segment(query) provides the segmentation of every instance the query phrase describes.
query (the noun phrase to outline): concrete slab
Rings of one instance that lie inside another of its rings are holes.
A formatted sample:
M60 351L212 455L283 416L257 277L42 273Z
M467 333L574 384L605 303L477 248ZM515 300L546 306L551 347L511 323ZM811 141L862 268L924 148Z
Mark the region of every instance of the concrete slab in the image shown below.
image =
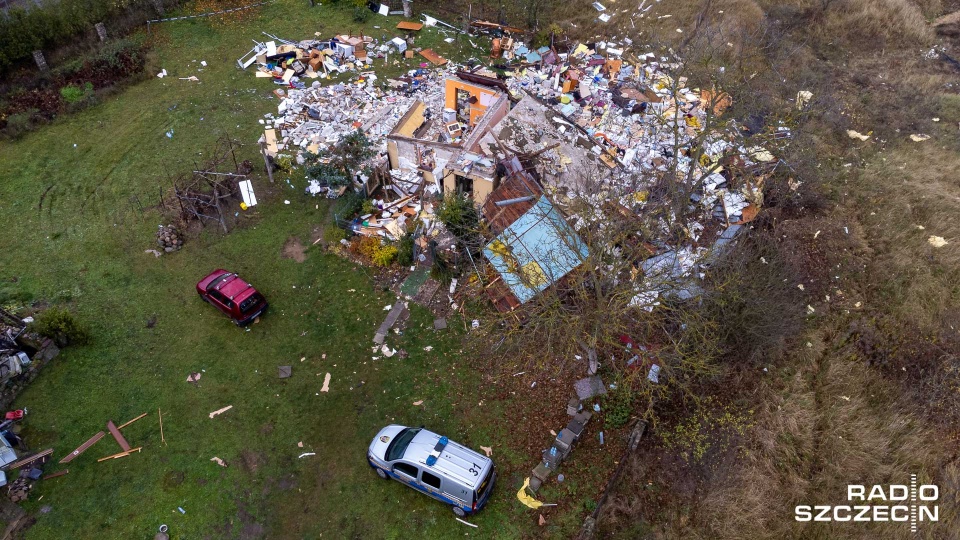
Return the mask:
M586 400L599 395L606 395L606 390L605 385L599 376L592 376L577 381L573 384L578 397L581 401Z

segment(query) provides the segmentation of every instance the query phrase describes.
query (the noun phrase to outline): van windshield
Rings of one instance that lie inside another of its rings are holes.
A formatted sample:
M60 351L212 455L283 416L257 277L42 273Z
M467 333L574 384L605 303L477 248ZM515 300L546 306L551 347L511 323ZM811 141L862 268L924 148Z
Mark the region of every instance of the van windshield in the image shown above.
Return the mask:
M412 440L421 430L420 428L406 428L399 433L390 444L387 449L385 456L386 461L393 461L402 458L407 448Z

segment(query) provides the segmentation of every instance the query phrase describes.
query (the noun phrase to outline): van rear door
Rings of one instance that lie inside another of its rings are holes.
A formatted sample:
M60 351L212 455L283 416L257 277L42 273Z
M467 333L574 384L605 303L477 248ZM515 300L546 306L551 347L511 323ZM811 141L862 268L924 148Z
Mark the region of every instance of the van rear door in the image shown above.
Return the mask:
M476 511L482 508L488 500L494 486L496 478L495 468L492 464L488 470L486 475L478 484L474 494L473 510Z

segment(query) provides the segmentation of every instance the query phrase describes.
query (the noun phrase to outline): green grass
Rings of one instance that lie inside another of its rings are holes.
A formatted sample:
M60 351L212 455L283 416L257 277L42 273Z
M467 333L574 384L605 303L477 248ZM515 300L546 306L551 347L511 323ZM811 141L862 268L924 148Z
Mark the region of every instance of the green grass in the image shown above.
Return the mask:
M280 258L282 244L292 235L306 242L315 226L327 224L326 204L302 195L302 185L254 179L261 205L240 217L238 227L225 237L212 226L188 241L183 251L157 259L143 251L155 247L153 233L165 220L153 206L170 176L194 168L222 134L252 143L261 133L257 119L277 109L273 83L236 69L235 61L264 30L292 39L350 31L386 36L399 19L375 17L364 26L353 22L349 11L324 7L311 10L292 0L279 0L249 22L218 27L207 21L182 21L153 27L161 37L154 68L166 68L171 77L139 82L101 104L62 119L0 149L0 217L6 225L0 239L0 279L6 300L32 299L70 307L93 331L91 345L66 349L19 398L14 406L29 408L23 434L33 449L53 447L57 461L113 420L118 424L147 411L148 417L124 429L124 436L143 453L99 464L95 459L120 451L109 435L67 466L68 476L37 483L25 508L38 518L26 538L148 538L165 522L175 538L409 538L413 530L419 538L570 536L582 518L575 501L593 493L590 482L551 491L572 500L573 511L540 530L535 515L514 501L514 493L537 457L511 445L510 430L501 420L506 409L523 405L491 399L470 359L460 352L459 320L441 335L432 330L432 315L415 307L407 330L387 342L410 353L409 358L372 359L371 339L395 297L375 288L367 270L311 247L304 264ZM446 507L397 483L379 481L365 462L365 448L378 429L391 422L428 426L472 447L493 446L502 477L489 507L472 519L478 530L457 523ZM267 294L272 310L246 332L198 299L192 288L198 279L217 266L235 270ZM432 29L418 42L450 58L466 56ZM419 59L388 67L387 75L418 66ZM259 163L253 143L240 151L241 157ZM331 392L317 395L326 372L332 373ZM277 379L279 365L293 365L293 378ZM190 372L203 373L198 387L185 381ZM228 405L234 408L212 420L207 413ZM157 408L163 410L163 446L157 419ZM230 464L224 469L210 461L215 455ZM194 74L201 83L177 80Z

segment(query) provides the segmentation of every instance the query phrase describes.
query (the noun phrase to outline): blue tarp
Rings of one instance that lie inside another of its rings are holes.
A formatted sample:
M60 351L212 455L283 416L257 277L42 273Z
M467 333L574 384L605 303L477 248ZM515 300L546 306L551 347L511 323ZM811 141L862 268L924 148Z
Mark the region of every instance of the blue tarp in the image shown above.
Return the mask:
M484 254L501 276L504 282L522 304L560 279L581 264L588 254L585 244L546 197L542 196L534 206L503 231L497 238L485 247Z

